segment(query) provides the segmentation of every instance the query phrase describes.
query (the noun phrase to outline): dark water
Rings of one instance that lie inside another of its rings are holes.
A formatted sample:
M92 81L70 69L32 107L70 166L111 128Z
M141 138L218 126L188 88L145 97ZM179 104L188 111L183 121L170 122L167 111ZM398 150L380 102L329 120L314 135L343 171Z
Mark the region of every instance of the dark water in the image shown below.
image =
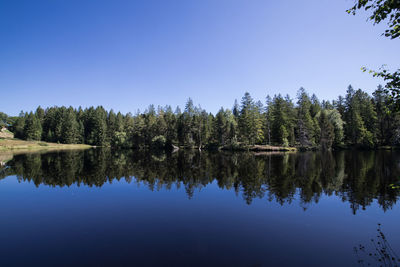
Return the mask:
M400 181L400 153L387 151L373 152L301 153L295 154L199 153L181 152L170 155L155 155L130 151L91 150L81 151L17 155L0 168L0 266L58 266L62 265L119 266L357 266L357 257L352 249L360 243L371 249L370 239L375 237L377 222L381 224L393 250L400 252L400 239L399 230L400 208L398 202L400 190L392 187ZM367 256L358 254L367 262L376 263Z

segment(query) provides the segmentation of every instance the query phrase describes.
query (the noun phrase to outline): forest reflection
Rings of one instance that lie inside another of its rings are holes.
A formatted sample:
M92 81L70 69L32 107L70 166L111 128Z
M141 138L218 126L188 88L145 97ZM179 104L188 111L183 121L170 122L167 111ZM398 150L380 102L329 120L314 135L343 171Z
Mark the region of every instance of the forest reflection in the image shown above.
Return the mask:
M15 175L20 182L30 181L36 185L59 186L83 185L100 187L106 183L115 182L123 179L129 183L145 184L151 190L167 189L184 187L189 198L197 191L215 181L221 189L233 190L250 205L255 197L277 202L283 205L289 203L296 199L300 199L301 207L306 209L309 204L318 202L322 195L341 197L342 201L349 203L353 213L360 209L366 209L375 199L384 212L395 204L400 193L398 189L389 186L399 181L400 173L400 153L395 151L355 151L288 153L258 154L250 153L214 153L186 151L170 154L153 154L144 152L103 149L93 149L84 151L73 151L17 155L0 169L0 178Z

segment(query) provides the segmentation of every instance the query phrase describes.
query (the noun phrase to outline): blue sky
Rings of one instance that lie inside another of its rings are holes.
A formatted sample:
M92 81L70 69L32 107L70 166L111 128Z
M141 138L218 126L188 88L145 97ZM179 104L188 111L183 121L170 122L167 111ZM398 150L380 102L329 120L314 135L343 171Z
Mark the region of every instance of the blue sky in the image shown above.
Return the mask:
M290 94L293 99L301 85L310 93L315 93L321 99L334 99L340 94L344 94L349 84L371 93L381 81L361 72L360 67L379 68L383 63L394 69L400 66L399 40L390 40L382 36L384 25L375 26L366 20L366 13L361 13L356 16L348 15L345 11L353 4L354 0L294 0L278 1L256 0L157 0L141 1L95 0L91 1L75 0L22 1L18 0L0 0L0 88L1 98L0 111L16 116L20 110L34 110L39 104L43 107L64 105L81 106L102 105L107 109L134 113L137 109L144 110L149 104L183 106L189 97L209 111L216 112L221 106L229 107L247 91L256 99L264 101L267 94Z

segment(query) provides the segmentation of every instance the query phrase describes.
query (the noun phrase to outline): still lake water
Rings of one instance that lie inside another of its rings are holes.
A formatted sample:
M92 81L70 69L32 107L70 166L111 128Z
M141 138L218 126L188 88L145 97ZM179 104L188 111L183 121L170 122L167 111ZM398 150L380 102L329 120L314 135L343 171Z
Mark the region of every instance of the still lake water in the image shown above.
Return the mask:
M357 257L352 249L360 243L371 249L370 239L376 236L377 223L382 223L382 228L394 250L400 252L399 224L400 220L399 190L391 188L390 184L400 181L400 152L383 151L375 152L358 152L352 151L331 153L311 152L292 154L209 153L183 151L169 155L157 155L132 151L95 150L16 155L0 169L0 266L60 266L64 265L119 266L357 266ZM361 257L375 265L367 256Z

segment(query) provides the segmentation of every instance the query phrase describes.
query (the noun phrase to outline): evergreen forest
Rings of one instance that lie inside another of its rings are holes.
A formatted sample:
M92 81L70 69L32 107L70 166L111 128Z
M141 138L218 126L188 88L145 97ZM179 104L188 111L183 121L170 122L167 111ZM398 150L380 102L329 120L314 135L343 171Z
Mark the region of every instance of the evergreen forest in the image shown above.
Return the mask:
M193 104L192 99L188 99L183 110L178 107L174 110L171 106L157 107L151 105L143 112L123 114L105 110L102 106L85 108L61 107L37 108L35 112L21 112L18 117L9 117L2 112L1 123L14 133L16 138L68 144L86 144L106 147L144 149L152 148L159 149L171 149L175 147L210 149L237 149L257 145L288 147L298 147L308 149L324 149L353 147L370 149L385 146L397 146L400 142L400 113L391 100L390 93L380 85L371 95L360 89L356 90L350 85L344 97L340 96L334 101L320 101L315 94L310 96L304 88L299 88L296 99L279 94L272 97L267 96L264 102L254 100L247 91L239 103L236 99L231 109L221 108L215 115Z

